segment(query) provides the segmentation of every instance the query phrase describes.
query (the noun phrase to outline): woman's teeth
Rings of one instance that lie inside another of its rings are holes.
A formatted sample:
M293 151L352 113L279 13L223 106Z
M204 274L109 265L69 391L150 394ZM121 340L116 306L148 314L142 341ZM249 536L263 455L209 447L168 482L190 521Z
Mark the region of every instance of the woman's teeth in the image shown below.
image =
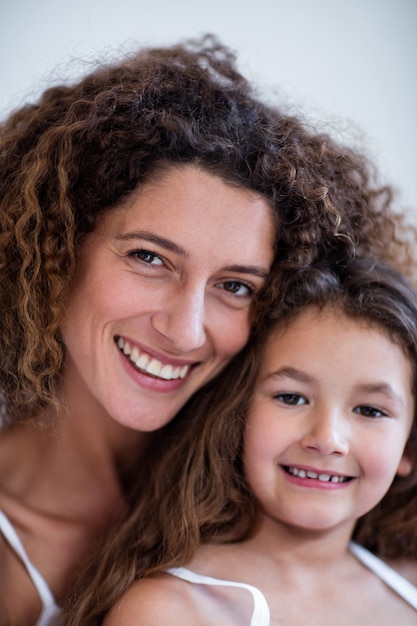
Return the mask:
M117 344L119 348L124 354L135 366L135 367L148 374L166 380L184 379L190 369L190 365L179 366L175 366L168 364L165 365L145 352L140 352L138 348L135 346L131 348L130 344L121 337L117 337Z
M313 471L301 469L294 467L286 467L289 474L302 478L307 478L314 479L325 482L340 483L349 480L348 477L326 474L328 473L317 473Z

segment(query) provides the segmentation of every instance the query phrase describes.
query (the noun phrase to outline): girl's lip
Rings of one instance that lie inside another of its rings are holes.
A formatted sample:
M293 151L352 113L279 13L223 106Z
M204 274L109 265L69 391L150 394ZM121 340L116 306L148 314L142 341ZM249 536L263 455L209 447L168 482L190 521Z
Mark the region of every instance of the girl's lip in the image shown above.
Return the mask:
M305 481L313 481L316 483L335 485L345 484L354 479L354 476L349 475L338 472L328 470L304 465L283 465L280 465L286 474L296 480Z

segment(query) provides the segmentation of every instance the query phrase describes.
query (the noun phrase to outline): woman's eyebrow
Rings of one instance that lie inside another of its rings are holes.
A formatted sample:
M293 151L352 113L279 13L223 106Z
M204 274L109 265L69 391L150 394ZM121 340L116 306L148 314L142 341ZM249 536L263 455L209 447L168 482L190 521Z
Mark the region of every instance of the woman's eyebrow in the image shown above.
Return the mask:
M182 247L170 240L154 234L148 231L136 231L134 232L117 235L116 239L125 241L132 240L144 240L157 245L180 256L184 258L188 258L189 254Z
M147 241L155 244L184 258L189 258L188 252L182 247L170 240L155 234L148 231L136 231L117 235L115 239L124 241L137 240ZM265 279L266 279L269 273L269 268L265 269L261 267L252 265L244 265L238 264L224 267L224 271L228 271L236 273L249 274Z
M269 274L269 269L264 269L258 266L248 265L250 266L242 265L232 265L224 267L224 271L229 271L234 273L251 274L259 277L265 280Z

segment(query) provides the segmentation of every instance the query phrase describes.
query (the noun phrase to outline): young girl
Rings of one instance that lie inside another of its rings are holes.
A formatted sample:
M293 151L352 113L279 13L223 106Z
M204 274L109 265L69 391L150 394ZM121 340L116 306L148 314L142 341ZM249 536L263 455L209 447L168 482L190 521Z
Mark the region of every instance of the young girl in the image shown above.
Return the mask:
M416 624L417 600L417 568L417 425L415 414L417 343L417 295L399 274L379 262L357 260L342 269L319 268L280 276L281 297L263 332L227 370L215 394L207 392L182 415L166 429L153 448L161 453L138 497L139 507L111 545L93 584L66 623L145 626L168 624L175 626L306 624ZM101 623L107 604L119 598Z

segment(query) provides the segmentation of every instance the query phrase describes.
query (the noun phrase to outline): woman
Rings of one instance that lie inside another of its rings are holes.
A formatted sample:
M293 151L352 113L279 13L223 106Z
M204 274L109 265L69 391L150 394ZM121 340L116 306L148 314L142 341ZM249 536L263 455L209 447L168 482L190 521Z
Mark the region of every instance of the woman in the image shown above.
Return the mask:
M363 158L308 130L299 121L259 102L235 68L233 55L211 38L163 49L147 49L111 65L102 66L72 86L58 86L45 92L38 103L14 112L1 128L0 208L1 374L3 430L0 440L0 504L3 540L1 547L2 592L0 615L14 624L48 624L94 545L122 512L148 433L169 421L194 392L212 378L248 340L253 303L264 288L270 265L285 260L297 266L324 257L346 258L356 250L398 259L402 244L400 219L392 214L386 192L372 189Z

